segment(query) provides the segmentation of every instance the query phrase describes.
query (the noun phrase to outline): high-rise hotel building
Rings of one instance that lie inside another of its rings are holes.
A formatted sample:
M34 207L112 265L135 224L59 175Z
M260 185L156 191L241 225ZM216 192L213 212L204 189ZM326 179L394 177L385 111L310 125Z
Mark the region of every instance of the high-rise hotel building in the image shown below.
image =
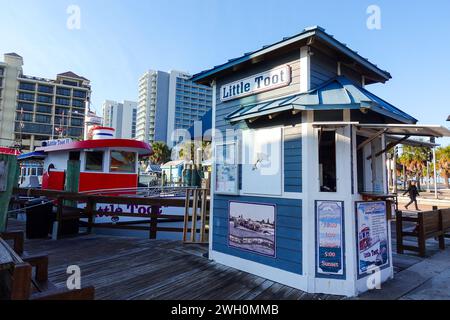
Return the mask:
M191 127L195 121L200 120L205 113L211 109L212 105L212 92L210 87L196 84L189 80L191 76L187 73L179 71L172 71L169 73L151 70L145 73L141 78L139 82L139 98L137 114L137 139L149 142L158 141L162 141L171 146L175 143L172 140L172 133L177 129L187 129Z
M24 150L32 150L37 146L41 146L41 141L59 137L82 138L84 129L83 125L86 101L90 96L91 92L90 81L70 71L56 75L56 79L46 79L38 77L25 75L22 68L23 64L23 58L15 53L4 54L4 62L0 62L0 144L6 146L21 144Z
M109 127L115 128L115 137L125 139L132 139L136 138L136 128L137 106L137 102L125 100L123 102L119 102L110 100L105 100L102 105L103 115L103 125Z

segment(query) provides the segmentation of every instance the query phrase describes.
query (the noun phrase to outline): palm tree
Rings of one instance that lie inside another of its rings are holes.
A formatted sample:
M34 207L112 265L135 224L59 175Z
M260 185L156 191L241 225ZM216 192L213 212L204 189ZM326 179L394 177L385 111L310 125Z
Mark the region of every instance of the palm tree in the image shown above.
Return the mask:
M153 152L151 156L149 158L152 164L161 164L165 163L170 160L170 154L171 154L170 150L167 145L163 142L158 141L152 143L152 148Z
M418 187L420 190L420 180L423 175L424 170L426 166L427 161L429 152L429 148L425 147L419 147L403 146L403 151L399 159L400 163L405 166L406 171L404 174L404 181L406 181L407 176L414 178L418 182Z
M450 175L450 144L449 146L443 147L438 148L436 152L437 167L440 171L441 176L445 179L444 180L445 188L449 189L450 187L449 181Z

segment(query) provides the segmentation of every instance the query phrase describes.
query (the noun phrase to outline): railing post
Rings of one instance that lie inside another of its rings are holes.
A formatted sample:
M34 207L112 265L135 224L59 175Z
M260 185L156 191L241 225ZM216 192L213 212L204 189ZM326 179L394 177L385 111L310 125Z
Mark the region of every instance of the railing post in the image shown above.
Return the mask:
M439 247L441 250L445 250L445 232L443 222L443 217L442 210L438 210L436 205L432 207L434 211L434 207L436 207L436 209L438 212L439 226L439 233L440 233L438 237Z
M426 253L426 242L425 233L424 218L424 214L423 212L419 212L418 215L418 220L419 224L418 229L418 240L419 254L421 257L425 257Z
M396 213L396 223L397 243L397 252L398 254L402 254L404 253L403 242L403 212L399 210L397 210Z
M198 199L198 189L194 189L193 192L194 192L193 203L192 215L191 232L191 242L195 242L197 238L197 234L196 225L197 219Z
M90 234L92 233L92 229L94 217L94 212L95 204L92 198L89 196L87 200L85 211L85 213L88 217L88 220L87 233Z
M200 242L204 243L206 240L205 241L206 236L205 232L206 228L207 208L207 200L208 190L206 189L202 189L201 192L201 217L200 224L201 222L200 238Z
M53 223L52 236L52 240L57 240L59 236L61 228L62 219L63 211L63 200L62 196L58 196L56 199L57 206L57 210L54 225Z
M153 205L151 206L150 225L150 236L149 234L150 239L156 239L157 235L157 227L159 208L161 207Z
M190 196L191 190L187 188L186 190L185 207L184 217L183 234L183 242L186 242L187 238L188 227L189 217L190 198Z

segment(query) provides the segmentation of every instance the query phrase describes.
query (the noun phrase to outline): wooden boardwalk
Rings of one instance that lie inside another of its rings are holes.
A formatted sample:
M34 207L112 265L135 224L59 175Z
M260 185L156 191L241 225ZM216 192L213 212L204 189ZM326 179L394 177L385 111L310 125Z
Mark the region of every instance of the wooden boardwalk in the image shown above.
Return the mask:
M180 241L140 239L99 235L89 235L57 240L26 240L25 251L30 254L45 253L49 255L49 279L59 287L64 287L68 276L66 272L68 265L78 265L81 269L81 278L82 286L94 285L96 289L96 299L118 299L122 300L135 299L181 299L185 300L210 299L231 300L240 299L245 300L286 299L295 300L306 299L310 300L339 299L343 297L320 294L311 294L244 272L212 262L203 256L207 251L207 245L191 244L184 244ZM10 219L8 230L24 230L24 224Z
M68 276L66 272L68 265L78 265L81 269L83 286L94 285L96 289L96 299L172 299L195 300L199 299L248 300L254 299L261 300L318 300L343 299L344 297L320 294L310 294L257 276L215 263L204 257L207 252L207 245L184 244L180 241L156 240L99 235L92 235L56 240L26 240L25 251L30 254L47 253L50 259L49 272L50 281L63 288ZM401 279L402 274L408 275L414 267L427 262L426 258L421 258L415 255L397 255L395 243L395 226L393 232L393 253L395 273ZM406 288L402 291L393 293L385 290L378 292L364 294L361 298L366 299L389 297L396 299L400 298L413 289ZM427 242L427 256L431 257L439 251L437 242L432 239ZM8 230L24 230L24 223L10 219Z

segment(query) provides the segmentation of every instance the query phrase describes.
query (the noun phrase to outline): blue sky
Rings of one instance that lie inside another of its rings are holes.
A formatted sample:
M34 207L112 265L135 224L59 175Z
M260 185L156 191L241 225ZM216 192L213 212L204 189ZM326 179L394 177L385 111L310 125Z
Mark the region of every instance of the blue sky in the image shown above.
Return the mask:
M93 105L98 110L103 99L137 100L137 84L139 76L148 69L170 70L175 69L196 73L232 58L301 31L305 26L320 25L338 39L392 74L393 79L385 85L368 86L370 90L419 119L420 123L449 125L444 121L450 113L450 103L446 93L450 91L450 0L424 1L367 1L361 0L335 1L329 0L317 1L195 0L150 1L136 0L121 1L115 0L59 0L0 0L2 15L0 22L0 54L13 51L23 56L25 61L24 70L26 74L52 78L58 73L71 70L90 79L93 90ZM366 8L373 3L381 8L381 30L369 30L366 26ZM69 15L65 11L70 4L78 5L81 11L81 30L70 30L65 26Z

